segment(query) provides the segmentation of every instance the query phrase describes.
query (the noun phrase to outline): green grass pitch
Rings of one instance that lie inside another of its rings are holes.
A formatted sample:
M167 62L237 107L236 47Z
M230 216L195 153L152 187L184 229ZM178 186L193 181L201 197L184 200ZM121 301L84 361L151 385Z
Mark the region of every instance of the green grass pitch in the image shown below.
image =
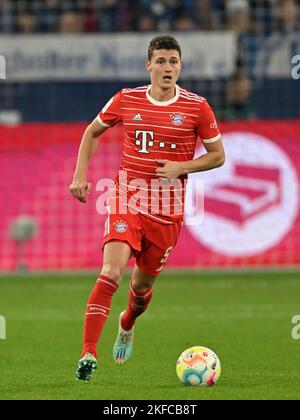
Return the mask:
M160 400L245 399L300 399L300 340L294 340L291 335L293 315L300 314L300 272L212 273L198 273L163 273L157 281L151 307L136 323L134 352L130 361L124 366L116 367L112 359L112 348L115 338L119 313L126 306L129 278L127 274L113 301L110 318L106 324L99 347L99 368L89 383L76 382L75 370L80 352L85 305L96 276L92 274L74 275L48 275L0 276L0 314L6 317L7 340L0 340L0 399L70 399L129 400L156 399ZM175 373L175 365L177 358L182 351L193 345L202 345L213 349L221 359L222 371L218 384L212 388L191 388L180 384Z

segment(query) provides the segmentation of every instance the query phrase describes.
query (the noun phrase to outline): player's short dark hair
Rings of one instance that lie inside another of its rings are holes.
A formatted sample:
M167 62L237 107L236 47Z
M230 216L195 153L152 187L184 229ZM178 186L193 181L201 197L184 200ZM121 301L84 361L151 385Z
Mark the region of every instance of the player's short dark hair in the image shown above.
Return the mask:
M162 35L164 36L158 36L152 39L149 45L148 50L148 60L150 61L152 57L153 53L153 51L158 49L173 50L177 50L181 60L181 48L179 44L175 38L171 36L167 35Z

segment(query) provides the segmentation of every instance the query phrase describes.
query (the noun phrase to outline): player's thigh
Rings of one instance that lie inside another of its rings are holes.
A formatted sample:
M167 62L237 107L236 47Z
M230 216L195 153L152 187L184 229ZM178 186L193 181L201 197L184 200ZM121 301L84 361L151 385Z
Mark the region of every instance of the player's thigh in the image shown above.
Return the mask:
M161 273L165 267L166 262L170 252L173 247L171 246L166 249L159 248L158 246L152 244L142 249L142 251L136 256L136 265L139 267L140 271L144 273L150 277L156 277L161 274Z
M136 259L136 263L142 272L150 276L157 277L164 269L170 254L174 248L177 242L181 227L181 223L175 223L171 225L157 223L144 219L143 227L145 234L143 248L137 255Z
M119 241L112 241L105 243L103 250L103 264L101 274L106 276L118 283L120 282L128 261L131 255L131 248L129 244L125 242Z
M141 268L136 265L135 266L133 270L131 278L132 284L133 289L137 291L142 291L149 288L152 288L156 278L156 276L149 275L142 271Z
M142 227L139 218L134 215L130 214L118 215L120 214L109 214L106 221L105 225L105 229L103 239L103 247L107 244L113 241L117 241L121 242L126 243L130 246L131 250L131 257L141 250L142 232Z

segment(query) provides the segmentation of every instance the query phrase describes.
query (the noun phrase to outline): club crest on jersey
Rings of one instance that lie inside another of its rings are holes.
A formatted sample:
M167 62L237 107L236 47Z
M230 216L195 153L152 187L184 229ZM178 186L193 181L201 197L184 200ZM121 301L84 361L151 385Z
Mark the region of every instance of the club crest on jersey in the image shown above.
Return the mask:
M182 124L183 122L183 116L179 114L171 114L171 118L172 124L173 124L177 126Z
M126 222L124 221L118 221L114 223L114 227L116 231L116 232L120 233L124 233L127 230L128 226Z

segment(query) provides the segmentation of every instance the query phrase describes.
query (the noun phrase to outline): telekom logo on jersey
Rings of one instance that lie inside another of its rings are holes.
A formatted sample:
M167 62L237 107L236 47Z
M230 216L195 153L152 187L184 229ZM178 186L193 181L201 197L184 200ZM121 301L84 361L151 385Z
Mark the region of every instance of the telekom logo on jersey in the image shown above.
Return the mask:
M154 132L152 131L136 130L135 135L135 143L137 146L141 146L141 148L137 152L147 154L151 152L146 148L154 146ZM161 148L165 148L166 146L166 142L164 141L159 141L158 143L158 147ZM177 147L176 143L171 143L169 147L173 150Z
M154 145L154 140L153 142L154 136L154 132L152 131L137 130L135 133L136 142L135 140L136 145L141 146L141 149L137 151L140 153L151 153L149 152L151 151L147 150L147 146L151 146L150 147Z

